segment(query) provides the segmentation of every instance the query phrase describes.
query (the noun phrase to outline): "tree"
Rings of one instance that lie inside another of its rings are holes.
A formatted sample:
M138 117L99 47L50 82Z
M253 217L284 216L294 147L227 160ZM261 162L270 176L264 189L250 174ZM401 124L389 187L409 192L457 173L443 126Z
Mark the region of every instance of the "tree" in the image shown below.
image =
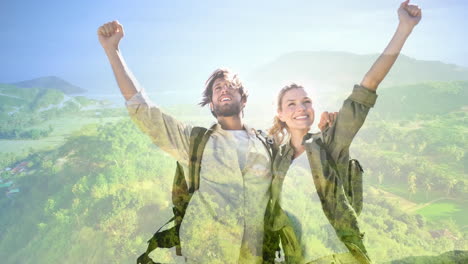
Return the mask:
M414 172L410 172L408 176L408 190L410 194L409 198L411 199L411 196L416 193L417 189L416 184L416 174Z
M423 140L422 141L419 145L418 144L417 150L419 154L422 154L426 148L427 146L427 142Z
M392 168L392 172L397 179L400 180L400 179L401 173L400 175L401 170L399 166L397 165L393 165Z
M382 172L380 172L377 174L377 178L380 185L383 183L384 175Z
M449 196L450 196L452 190L457 183L457 180L455 179L448 179L446 183L446 195Z
M425 177L424 179L424 183L423 184L426 191L426 199L429 199L429 193L432 189L433 184L432 183L430 178L429 177Z

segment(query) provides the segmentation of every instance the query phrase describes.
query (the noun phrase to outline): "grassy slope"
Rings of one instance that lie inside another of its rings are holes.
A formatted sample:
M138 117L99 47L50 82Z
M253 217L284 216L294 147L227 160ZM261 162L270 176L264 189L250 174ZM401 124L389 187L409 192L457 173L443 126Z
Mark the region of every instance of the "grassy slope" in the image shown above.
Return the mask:
M84 115L85 116L77 115L58 118L44 123L40 125L32 127L30 128L47 128L50 124L54 129L50 136L37 140L0 140L0 146L1 144L0 152L7 153L19 153L27 151L31 148L35 151L46 149L52 149L56 148L65 142L66 138L74 132L86 125L99 123L116 122L122 119L121 117L111 117L103 118L91 117Z

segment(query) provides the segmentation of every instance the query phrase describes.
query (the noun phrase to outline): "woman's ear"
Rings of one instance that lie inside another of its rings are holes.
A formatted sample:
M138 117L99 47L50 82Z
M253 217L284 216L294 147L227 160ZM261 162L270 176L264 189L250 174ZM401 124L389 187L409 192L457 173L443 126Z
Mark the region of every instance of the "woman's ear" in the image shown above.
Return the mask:
M285 122L284 119L282 111L278 110L277 111L277 115L276 115L278 119L282 122Z

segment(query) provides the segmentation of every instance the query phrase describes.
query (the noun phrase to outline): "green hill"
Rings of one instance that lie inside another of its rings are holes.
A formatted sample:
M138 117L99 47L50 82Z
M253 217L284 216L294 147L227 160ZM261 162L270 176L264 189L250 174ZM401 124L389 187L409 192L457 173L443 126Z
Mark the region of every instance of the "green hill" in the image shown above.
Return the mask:
M158 224L162 224L169 212L166 203L159 202L169 200L169 192L163 192L163 188L170 188L171 182L160 181L156 175L172 175L173 163L147 140L129 121L115 126L110 125L99 127L93 125L72 136L63 146L51 151L35 153L21 160L27 162L27 170L18 174L2 172L1 178L15 181L21 192L12 198L7 198L3 193L0 197L0 233L3 237L0 241L0 257L3 263L59 263L65 258L70 263L96 263L109 261L121 263L134 262L136 253L145 246L147 238ZM157 213L166 208L166 213ZM14 167L15 163L7 165Z
M168 219L171 213L170 193L174 166L174 160L154 146L147 136L143 134L128 120L115 124L93 125L84 128L70 137L63 146L51 151L33 153L29 156L12 160L8 163L0 163L12 167L22 161L27 163L26 171L16 174L3 172L1 178L13 180L21 190L19 194L10 198L0 195L0 235L0 257L4 263L56 263L65 260L70 263L97 263L104 262L131 263L146 249L146 242L158 226ZM433 223L423 217L402 211L398 203L389 200L367 187L365 195L365 206L360 218L371 258L378 263L413 256L436 255L455 250L468 250L466 243L467 232L446 219ZM447 237L433 238L430 231L438 228L441 222L458 241ZM369 161L364 156L358 155L365 166L367 181L376 178L377 170L368 169ZM155 253L158 260L169 263L173 261L170 253L163 250ZM417 165L410 163L403 164L402 172L408 169L417 170ZM386 166L386 158L381 156L378 162L382 168ZM368 145L357 144L361 147L359 153L369 150ZM433 195L438 195L438 191L432 190Z
M44 127L43 124L49 121L66 116L75 116L80 113L83 114L89 109L99 109L102 111L105 107L102 102L81 96L71 97L56 89L39 88L21 89L14 85L0 84L0 139L5 140L32 139L37 139L49 136L53 132L54 127L48 126Z
M37 88L44 88L58 90L68 95L73 94L77 94L86 92L87 91L66 81L58 77L54 76L48 76L46 77L42 77L24 81L14 83L12 84L16 86L24 89Z
M18 86L5 84L0 84L0 102L3 106L12 108L17 109L21 109L29 111L34 111L54 105L59 105L65 98L65 94L59 90L54 89L42 88L21 89Z
M30 151L22 156L11 154L0 154L0 176L3 181L13 181L20 192L7 197L3 188L0 193L0 258L3 263L99 263L105 262L132 263L146 248L146 242L158 227L171 216L170 193L175 164L173 159L153 145L149 139L127 119L116 124L101 123L86 126L62 139L56 148L45 151ZM468 231L466 224L468 189L467 165L468 133L466 105L468 76L467 69L438 62L423 62L402 56L379 92L379 101L351 146L352 157L359 159L365 170L365 202L363 211L359 218L371 258L377 263L429 263L440 260L452 260L464 255L468 248ZM299 52L286 55L250 76L256 95L275 94L279 89L278 82L288 79L309 84L336 108L370 66L375 56L328 52ZM33 123L39 126L47 121L57 121L56 126L71 126L80 110L94 104L83 97L70 97L58 89L20 88L14 85L0 84L0 131L17 136L24 132L31 133ZM206 108L202 109L194 105L176 105L165 110L183 121L207 126L214 120ZM249 102L246 116L249 123L264 128L268 126L274 112L261 106L267 101L253 98ZM162 250L154 253L161 262L173 262L172 254ZM23 161L26 170L16 173L4 169L17 167ZM68 123L56 118L65 113L70 114ZM100 111L105 116L114 115L116 110ZM297 202L308 203L306 197Z
M425 256L413 257L409 257L402 259L389 262L386 264L439 264L443 263L450 264L459 264L468 263L468 251L450 251L452 252L447 252L438 256Z
M345 52L307 51L301 52L294 52L281 56L272 62L264 65L252 73L248 75L246 83L250 87L255 87L255 94L259 89L262 93L279 90L285 82L296 82L304 85L320 94L326 94L331 91L332 92L347 91L354 83L359 83L377 58L378 54L364 55L359 55ZM468 68L436 61L427 61L419 60L402 55L400 55L388 76L383 81L382 86L396 86L431 81L439 81L444 82L449 81L468 80Z
M468 105L468 81L455 81L453 82L427 82L410 85L406 85L393 87L385 87L379 91L379 100L375 107L375 111L385 117L400 118L410 117L418 114L423 115L438 115L445 114L456 111L461 112L466 112Z

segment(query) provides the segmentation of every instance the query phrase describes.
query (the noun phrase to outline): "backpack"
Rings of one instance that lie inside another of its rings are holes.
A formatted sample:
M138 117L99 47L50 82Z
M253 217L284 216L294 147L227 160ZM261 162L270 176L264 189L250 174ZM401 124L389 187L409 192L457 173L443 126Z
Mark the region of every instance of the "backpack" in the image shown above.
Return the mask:
M172 194L173 212L174 216L158 229L151 239L148 242L148 247L145 253L144 253L137 258L137 264L159 264L151 259L149 255L155 248L171 248L175 247L176 255L182 256L182 251L180 246L179 231L186 209L194 192L199 189L201 161L206 144L214 130L215 124L209 129L198 127L194 127L191 132L189 146L189 182L187 183L183 168L177 160L176 165L176 169L173 183ZM257 129L256 133L257 137L266 147L271 158L275 153L275 149L273 146L273 141L267 137L263 131ZM173 221L173 227L165 230L161 231L162 228Z
M348 200L358 216L359 216L362 210L363 206L363 174L364 172L358 160L354 159L349 160L348 173L348 177L343 182L343 186L345 190Z
M302 263L302 255L299 242L291 225L289 224L274 232L271 228L275 222L274 218L288 218L278 203L269 205L265 219L265 223L270 223L265 226L264 253L264 261L268 259L267 263L277 263L274 258L281 258L281 250L279 246L279 242L280 240L286 256L291 263ZM346 175L342 175L339 171L337 166L326 147L321 141L317 143L325 150L327 158L333 170L337 172L340 181L343 187L346 198L351 206L355 210L357 217L361 213L363 205L363 170L358 160L354 159L349 159ZM367 256L361 256L361 254L352 254L362 262L366 264L368 259ZM362 237L358 238L362 240Z
M364 172L358 160L354 159L350 159L348 163L347 175L340 175L337 165L329 152L327 147L322 143L320 141L319 145L324 148L327 156L327 159L331 166L338 174L344 189L347 200L355 211L357 216L359 216L362 210L363 204L363 174Z
M357 218L360 214L363 206L363 170L359 162L355 159L349 159L347 169L343 173L343 170L340 171L328 148L320 140L316 142L326 151L327 160L332 168L337 174L343 188L346 199L354 210ZM348 249L350 254L360 263L371 263L365 247L363 243L363 239L364 233L349 235L354 232L349 233L344 237L339 236L340 239ZM337 232L338 231L334 225L333 226Z

